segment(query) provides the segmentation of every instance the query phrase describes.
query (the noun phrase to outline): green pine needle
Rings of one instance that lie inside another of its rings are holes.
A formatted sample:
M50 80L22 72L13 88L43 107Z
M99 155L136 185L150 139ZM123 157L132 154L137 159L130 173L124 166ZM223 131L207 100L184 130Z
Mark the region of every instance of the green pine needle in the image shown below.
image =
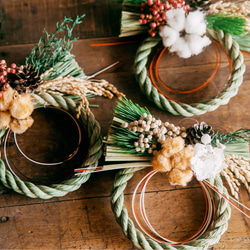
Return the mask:
M121 99L121 102L118 102L114 110L114 117L113 121L108 137L107 143L113 147L119 152L141 156L147 156L150 154L147 152L136 152L135 149L134 142L139 140L140 132L134 132L125 128L121 127L121 123L125 122L129 123L140 119L140 118L144 113L151 114L145 106L145 108L141 107L137 104L135 104L130 100L125 97ZM157 143L156 139L152 139L153 142ZM108 154L110 152L107 152L107 156Z
M246 34L246 20L242 17L238 16L234 16L230 14L221 14L219 13L214 15L206 17L207 24L208 28L215 30L219 29L220 30L224 31L226 33L230 33L228 34L239 36L244 34L245 32Z
M137 120L139 120L143 113L150 114L149 110L145 107L144 108L139 106L138 104L134 104L131 100L129 100L125 97L121 99L121 102L118 102L117 105L114 110L114 115L119 118L122 119L127 122L131 122Z
M44 29L45 34L33 48L30 55L26 59L25 64L32 64L36 70L38 70L39 74L43 73L47 70L55 67L57 63L65 61L68 63L75 59L73 58L68 59L69 55L72 48L72 43L79 38L75 38L71 39L72 34L74 27L82 22L81 19L86 15L83 15L79 17L77 16L74 22L71 18L65 17L63 22L61 24L57 23L56 25L56 29L54 33L50 34ZM62 32L66 33L62 38L58 38L57 35ZM71 27L70 29L69 24L72 23ZM77 64L76 66L80 67Z
M242 129L239 129L234 132L229 132L225 134L220 132L221 131L217 131L213 137L212 144L215 145L216 145L216 140L219 140L222 144L237 143L240 141L238 140L248 142L250 139L250 129L240 128Z

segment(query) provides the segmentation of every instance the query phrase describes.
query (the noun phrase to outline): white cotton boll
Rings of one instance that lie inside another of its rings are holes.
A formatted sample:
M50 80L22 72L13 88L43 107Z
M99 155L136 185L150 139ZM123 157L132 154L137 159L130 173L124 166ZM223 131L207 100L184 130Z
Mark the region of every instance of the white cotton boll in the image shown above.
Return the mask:
M201 37L195 34L191 34L193 35L187 35L186 34L185 39L193 55L197 55L201 53L204 47L208 46L211 42L211 41L207 36Z
M171 52L176 52L178 56L183 58L187 58L191 56L191 52L187 44L186 43L185 39L181 37L179 37L175 42L171 48L168 50Z
M185 40L184 38L180 37L179 37L170 49L169 51L172 52L176 52L179 57L184 58L188 58L192 55L188 45Z
M187 33L192 34L196 34L201 36L202 35L206 33L206 25L204 21L204 15L202 12L198 11L193 11L195 12L190 12L188 16L186 17L185 30Z
M176 31L180 31L184 30L185 26L186 17L185 16L185 11L182 9L171 9L166 12L166 17L167 25L176 30Z
M179 57L182 58L186 58L184 59L189 58L193 55L192 54L191 51L187 45L186 49L184 49L180 51L176 52Z
M179 36L179 32L173 29L172 28L165 25L166 26L161 27L160 31L159 33L162 38L163 44L166 47L172 46L175 42Z

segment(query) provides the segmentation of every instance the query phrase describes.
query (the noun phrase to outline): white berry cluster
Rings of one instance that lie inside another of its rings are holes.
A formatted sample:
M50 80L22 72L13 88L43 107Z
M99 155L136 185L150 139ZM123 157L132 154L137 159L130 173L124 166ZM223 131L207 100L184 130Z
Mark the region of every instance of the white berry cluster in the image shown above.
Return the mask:
M139 132L139 139L134 142L135 150L142 153L146 151L151 155L157 147L157 143L161 143L167 139L165 138L172 138L178 136L185 138L187 134L186 135L186 130L184 127L180 128L181 127L175 125L168 122L163 123L162 121L153 117L149 114L144 113L139 120L128 123L123 123L122 126L123 127L134 132Z

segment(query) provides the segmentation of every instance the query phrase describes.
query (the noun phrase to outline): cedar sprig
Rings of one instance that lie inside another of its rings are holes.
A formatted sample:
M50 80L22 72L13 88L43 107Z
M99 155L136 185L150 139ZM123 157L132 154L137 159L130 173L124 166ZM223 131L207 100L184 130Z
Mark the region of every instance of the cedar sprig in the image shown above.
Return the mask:
M81 23L81 20L85 15L75 17L76 18L74 22L71 18L64 17L62 24L56 23L56 29L54 33L50 34L44 29L44 37L41 37L38 43L33 48L30 55L26 59L25 64L29 64L33 65L36 70L41 74L47 70L53 68L53 66L63 58L71 51L72 47L72 43L79 38L75 38L71 39L72 33L76 25ZM67 35L63 36L64 37L58 39L57 34L67 31ZM72 23L71 27L69 27L68 23Z
M223 144L236 143L240 141L243 141L248 142L250 139L250 129L241 128L233 132L223 133L219 131L216 132L213 137L212 142L213 145L216 145L216 140L218 140Z

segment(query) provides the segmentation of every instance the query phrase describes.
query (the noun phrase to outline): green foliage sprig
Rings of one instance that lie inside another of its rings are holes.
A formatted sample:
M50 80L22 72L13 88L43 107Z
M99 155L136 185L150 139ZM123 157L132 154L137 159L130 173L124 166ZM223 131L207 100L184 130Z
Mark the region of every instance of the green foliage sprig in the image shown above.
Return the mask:
M75 17L76 18L74 22L71 18L64 17L62 24L56 23L56 29L54 33L50 34L44 29L44 37L41 37L38 43L33 48L30 55L26 59L25 64L32 64L39 73L40 74L44 73L47 70L54 67L55 64L63 60L68 55L72 48L72 43L79 38L75 38L71 39L72 33L76 25L81 23L81 20L85 15ZM56 37L60 33L65 32L66 30L66 34L62 38ZM72 23L71 27L69 27L68 23Z
M250 129L240 128L242 129L239 129L234 132L223 133L219 131L216 132L213 137L212 144L216 144L216 140L219 140L222 144L237 143L240 141L248 142L250 139Z
M119 118L123 120L125 121L123 122L132 122L136 120L139 120L143 113L150 114L149 110L145 107L144 108L139 106L138 104L134 104L131 100L129 100L126 98L122 98L120 103L119 101L117 104L117 105L114 110L114 115Z
M232 35L239 36L244 34L245 32L246 34L246 23L247 25L245 18L242 17L229 14L223 14L219 13L211 16L208 16L204 19L206 19L208 28L215 30L223 30L223 31Z
M137 104L135 104L130 100L124 97L121 100L114 109L114 117L112 125L109 134L107 144L112 146L112 152L122 152L127 154L148 155L150 155L146 152L136 152L135 149L134 142L139 139L140 133L132 131L122 127L121 124L126 122L129 123L139 119L145 113L150 114L149 110L145 107L145 108L141 107Z

